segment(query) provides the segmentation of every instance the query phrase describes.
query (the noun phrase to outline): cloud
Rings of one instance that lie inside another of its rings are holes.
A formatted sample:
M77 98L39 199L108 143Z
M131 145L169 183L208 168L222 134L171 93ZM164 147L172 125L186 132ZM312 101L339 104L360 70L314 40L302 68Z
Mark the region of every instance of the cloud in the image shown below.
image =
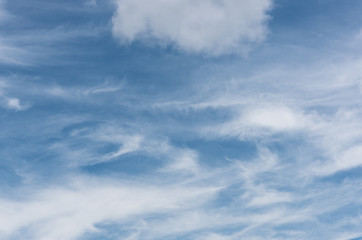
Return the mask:
M261 49L263 60L253 58L250 62L218 59L211 64L207 60L196 66L196 72L185 70L183 63L184 57L174 56L180 64L177 69L158 61L163 73L143 69L141 74L127 70L129 65L143 66L139 51L132 52L137 60L115 70L111 65L128 56L115 55L109 44L102 51L111 51L110 68L96 68L98 76L89 76L88 67L99 66L91 59L84 59L84 67L62 71L66 68L48 69L43 66L19 72L28 76L5 87L0 81L0 103L3 108L21 109L28 100L40 105L21 115L8 111L1 115L0 142L6 149L1 151L1 189L5 189L0 197L0 239L122 239L133 240L166 239L234 240L245 239L343 239L359 237L362 221L357 209L362 203L362 185L358 171L333 178L332 174L361 166L362 145L361 102L361 59L322 57L321 62L299 62L295 53L279 49L277 55L268 55ZM243 52L264 38L267 2L263 11L259 1L139 1L117 1L118 11L114 16L115 34L125 42L140 41L156 41L160 44L169 44L182 51L212 54L221 54L236 50ZM69 40L75 40L77 47L80 35L89 36L83 32L59 27L53 31L41 30L10 36L5 42L20 46L46 45L51 48L68 51ZM93 80L105 73L120 75L129 73L130 80L127 87L115 81L97 85ZM251 18L255 17L255 29L263 31L253 39L247 31L235 27L237 20L249 27ZM171 80L165 87L158 77L167 73ZM187 38L186 32L196 30L195 39ZM82 1L82 5L97 2L95 9L100 7L101 1ZM180 84L173 86L174 76L179 74ZM311 59L309 50L303 58ZM243 14L236 16L233 7ZM54 85L54 80L63 85ZM133 13L128 7L134 7Z
M32 19L28 16L18 16L16 11L13 10L11 15L4 6L6 1L0 0L0 26L11 25L17 31L6 31L5 27L0 30L0 64L24 66L32 66L44 64L50 64L56 61L59 57L63 57L68 54L71 54L79 50L71 46L64 43L70 43L72 39L91 38L99 35L105 29L87 25L76 28L68 28L63 25L57 26L50 28L43 26L40 28L26 29L22 23L24 17L31 26ZM66 45L67 45L67 49L58 50L64 47ZM54 61L47 61L51 58ZM56 6L51 4L47 6ZM60 8L61 4L57 7Z
M304 123L304 116L300 114L294 113L291 109L284 107L273 107L269 108L257 108L251 109L247 111L244 117L244 121L247 126L255 126L259 127L268 128L277 131L291 130L296 129L303 127Z
M0 65L1 63L10 64L22 64L21 57L25 54L25 50L13 44L13 41L9 40L7 34L3 34L0 30ZM0 27L10 23L9 22L12 20L12 15L6 10L5 6L6 0L0 0Z
M179 175L174 172L167 173L156 171L151 174L138 177L110 179L104 176L94 179L90 177L67 179L62 179L61 183L36 190L27 188L27 194L21 194L21 189L16 189L17 196L23 195L20 199L8 197L0 199L0 236L4 239L77 239L85 233L89 236L107 234L107 225L123 232L116 235L125 239L160 239L165 238L200 239L211 236L234 240L241 239L294 239L297 234L284 229L285 225L302 224L312 224L319 229L325 225L320 218L336 211L345 205L350 204L359 199L361 187L359 181L332 185L317 183L304 180L297 161L286 160L283 156L264 147L260 147L256 158L238 159L230 160L231 165L217 168L207 168L201 165L197 167L198 174ZM169 142L152 139L145 137L140 143L140 147L146 156L164 155L170 165L169 171L178 171L193 168L192 161L200 157L199 151L174 147ZM110 125L94 129L93 125L83 131L79 128L69 129L68 134L73 137L95 138L99 141L108 141L120 144L135 135L125 135L123 129ZM341 224L339 219L332 219L327 222L330 226L319 239L331 239L342 228L332 224ZM299 233L299 238L311 240L316 231ZM84 149L84 153L92 152L93 147L100 144L96 143ZM233 229L233 233L224 235L224 228ZM275 237L276 231L286 237ZM79 154L79 158L84 158L86 154ZM57 123L63 122L56 117ZM67 148L62 152L70 152Z
M203 135L217 138L221 136L236 137L242 140L249 139L262 139L279 134L289 134L287 135L304 133L308 132L317 126L320 122L315 113L304 113L303 111L282 105L283 103L272 104L264 103L260 105L252 105L248 106L243 104L236 105L231 107L234 112L230 120L222 122L218 127L212 126L204 126L200 131Z
M173 172L176 171L184 171L193 173L197 173L199 170L199 166L197 160L198 160L198 156L197 152L189 149L178 149L174 147L172 148L175 150L171 150L169 153L170 156L174 156L170 158L172 159L173 157L173 160L162 169L160 170L168 172L171 171Z
M20 60L22 55L24 52L22 49L12 46L2 42L0 42L0 63L19 65L25 64Z
M117 9L112 21L113 23L113 34L123 43L130 43L136 40L146 41L155 40L167 44L172 44L182 50L189 52L197 53L201 52L213 55L217 55L225 53L247 52L253 44L258 43L264 40L267 33L266 21L268 20L267 11L271 8L272 0L202 0L197 2L190 0L174 0L170 1L160 0L116 0Z
M336 156L332 156L335 158L330 162L328 164L324 163L320 166L314 166L313 170L316 174L324 176L325 175L330 175L335 173L339 171L348 170L353 168L362 166L362 147L361 145L357 145L349 148L343 151Z
M339 167L337 168L338 170L345 169L349 169L357 166L361 166L362 164L362 145L358 145L350 148L343 152L341 156L337 159L336 164Z
M251 200L248 204L249 205L247 206L254 207L266 206L278 203L288 202L292 202L293 198L292 200L291 194L287 193L284 193L276 191L271 191L263 189L260 188L256 190L256 194ZM262 190L260 192L259 189Z
M20 65L24 65L26 63L22 60L27 54L27 50L26 50L14 43L16 39L9 39L9 33L5 33L5 34L0 31L0 64ZM5 9L6 0L0 0L0 27L5 25L12 24L13 19L14 20L12 15L8 12L6 8Z
M5 94L5 88L10 86L5 82L0 81L0 106L5 108L18 111L23 110L25 110L30 107L29 106L25 104L21 104L20 99L14 97L10 97L6 95Z
M357 156L359 152L357 150L361 143L362 125L360 120L362 116L360 87L362 72L360 67L361 61L360 57L347 60L316 61L312 64L306 63L300 68L288 68L272 65L262 71L257 71L247 76L221 81L200 82L198 86L200 90L194 95L183 96L154 103L153 107L167 111L185 111L195 115L214 111L220 113L212 122L205 118L205 123L196 124L193 130L206 139L238 139L244 141L251 141L261 145L267 144L289 146L282 151L290 151L290 158L299 160L303 174L309 177L316 177L324 174L328 175L341 171L349 170L360 165Z
M23 110L25 107L20 104L20 100L17 98L8 98L7 101L7 107L11 109L18 110Z
M143 136L138 135L134 135L132 136L119 136L122 138L121 143L122 141L122 146L115 152L110 153L110 154L105 157L105 161L113 159L125 154L130 153L137 151L139 151L141 148L141 144L143 140Z
M50 97L59 98L66 101L73 102L77 101L82 102L90 102L100 96L118 92L122 91L124 87L124 83L123 82L115 84L110 81L106 81L103 83L98 85L92 86L82 86L64 87L60 85L41 85L32 93L41 96L45 95Z
M0 198L0 236L4 239L22 238L43 240L50 239L56 240L67 239L71 240L76 239L86 232L96 232L101 230L96 228L96 224L104 221L111 222L122 222L134 219L146 217L145 215L158 214L184 210L198 206L214 195L216 188L200 187L163 185L163 186L148 185L128 182L124 184L115 182L89 178L81 179L78 178L70 181L68 185L72 187L62 187L58 188L54 186L50 189L45 189L35 192L21 200L13 201Z
M81 166L86 166L105 163L113 161L129 161L126 156L137 156L141 159L146 157L151 164L159 163L160 167L156 164L158 173L185 173L198 174L200 169L198 161L199 157L197 151L189 148L176 146L169 142L166 138L153 136L153 134L148 132L148 129L143 129L136 124L135 126L129 125L126 127L118 123L100 123L87 125L83 118L77 123L71 122L65 138L61 141L56 141L49 146L48 150L56 154L61 161L69 167L74 168ZM111 150L104 152L100 146L112 146ZM82 144L73 144L76 142L82 142ZM62 126L64 129L68 126Z

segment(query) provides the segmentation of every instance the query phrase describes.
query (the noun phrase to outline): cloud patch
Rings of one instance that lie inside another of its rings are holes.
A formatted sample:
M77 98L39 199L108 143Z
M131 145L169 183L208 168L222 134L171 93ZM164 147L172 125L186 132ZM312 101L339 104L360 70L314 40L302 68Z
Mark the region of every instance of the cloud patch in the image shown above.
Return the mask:
M170 1L160 0L116 0L117 9L112 21L113 23L113 34L123 43L130 43L136 40L147 40L154 39L162 43L174 45L181 50L189 52L198 53L202 52L213 55L217 55L234 52L247 52L252 44L261 42L265 38L267 31L266 22L268 18L267 11L271 8L272 2L268 0L202 0L197 2L189 0L174 0Z
M6 199L0 199L0 235L1 239L15 239L17 235L21 238L42 240L49 239L57 240L64 239L76 239L86 232L96 232L100 230L95 225L104 221L112 222L120 221L146 214L159 213L165 213L193 208L203 204L206 200L214 195L216 189L208 187L185 187L173 186L155 187L155 186L135 184L131 186L113 182L102 181L88 178L71 181L72 188L60 188L44 189L36 193L32 194L33 198L22 201L10 201Z
M4 82L0 82L0 107L1 107L17 111L24 110L25 110L30 107L29 106L21 103L20 99L14 97L10 97L4 94L4 91L1 89L7 87L7 84Z

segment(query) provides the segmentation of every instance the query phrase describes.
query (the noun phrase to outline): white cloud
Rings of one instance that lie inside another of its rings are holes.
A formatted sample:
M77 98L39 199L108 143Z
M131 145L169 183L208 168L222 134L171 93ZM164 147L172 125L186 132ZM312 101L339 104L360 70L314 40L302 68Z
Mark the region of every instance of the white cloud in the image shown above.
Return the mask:
M336 160L336 164L338 167L338 169L347 169L362 165L362 145L357 145L359 146L354 146L350 148L343 152L341 156Z
M257 186L253 185L250 189L250 193L248 193L248 194L252 193L253 195L247 205L249 207L262 207L271 205L279 203L292 202L293 200L291 194L287 193L280 192L275 190L268 190L264 188L266 187L261 186Z
M289 107L280 106L281 103L276 105L256 106L252 105L247 107L240 105L233 106L232 109L236 109L231 120L225 122L216 127L206 126L202 128L203 134L208 135L222 136L237 137L241 139L257 138L261 138L279 133L295 133L299 131L308 131L319 122L313 114L307 114Z
M163 173L172 172L188 173L195 174L199 173L198 153L192 149L175 146L170 143L167 139L154 137L144 129L138 126L128 126L126 129L124 126L114 123L104 124L97 127L82 127L73 129L70 133L71 138L80 140L86 142L88 146L95 146L103 144L110 144L119 147L107 153L100 153L87 148L81 147L77 148L67 141L54 143L49 149L59 155L62 161L66 160L68 166L75 167L90 165L110 161L117 161L120 157L130 153L137 154L146 155L164 164L158 170Z
M105 161L115 158L116 158L122 155L140 150L141 148L141 144L143 140L143 136L137 135L133 135L135 136L123 136L122 142L122 146L115 152L113 152L109 154L105 157Z
M206 139L235 138L254 141L258 143L271 143L275 141L283 145L293 145L293 141L298 142L297 151L291 147L288 151L294 152L290 159L299 159L301 169L300 173L307 175L315 176L316 168L320 170L331 168L325 174L348 169L359 166L359 161L357 157L353 157L353 147L360 145L362 130L361 120L362 116L360 87L362 74L360 57L347 60L336 60L308 63L304 63L302 68L289 68L272 66L244 77L230 79L229 81L201 81L198 86L200 90L194 95L175 98L157 102L152 105L163 110L171 110L190 111L195 115L211 109L218 111L223 118L216 118L213 123L197 125L193 130Z
M95 98L101 95L113 93L123 90L123 82L116 84L111 83L113 82L105 81L104 83L90 87L79 86L73 87L63 87L58 85L48 86L39 86L38 89L40 90L35 90L33 94L43 95L47 95L51 97L57 97L62 99L66 101L85 101L90 102L91 98Z
M250 214L248 213L240 214L240 212L224 211L220 209L211 210L207 211L198 209L193 209L190 211L184 211L165 219L153 221L149 225L148 239L155 239L167 236L183 236L183 234L195 232L203 230L203 232L214 229L218 229L227 226L239 226L239 229L244 229L238 234L239 238L235 235L235 239L239 239L243 234L257 226L267 223L271 223L279 218L286 217L284 210L277 209L260 213L254 213ZM202 239L206 235L201 233L202 234L195 234L194 239Z
M33 29L28 31L22 30L17 31L14 33L10 33L4 34L0 32L0 63L11 65L28 66L40 65L53 63L58 60L56 57L64 56L64 54L72 54L75 50L70 47L69 49L60 51L58 46L73 39L88 37L91 38L98 35L104 29L85 26L81 28L74 29L62 27L56 27L52 29ZM19 24L19 20L18 16L13 16L9 17L3 13L5 21L2 24L14 25ZM0 27L1 23L1 8L0 10ZM49 58L53 60L53 62L49 62Z
M84 233L98 231L95 224L105 221L110 222L115 221L122 222L133 221L137 216L142 218L142 215L155 213L159 214L175 211L184 211L190 208L194 208L198 206L214 195L216 188L204 187L177 186L157 185L142 185L135 183L128 183L124 185L114 182L107 182L104 180L86 179L82 179L71 182L72 187L67 187L47 189L31 194L32 197L27 197L22 200L16 201L11 201L4 199L0 199L0 236L4 239L14 239L14 235L23 238L22 234L27 234L25 239L33 239L42 240L53 239L51 240L75 239Z
M7 86L9 85L5 82L1 82L0 80L0 107L3 107L9 109L18 111L22 110L26 110L29 106L27 105L21 104L20 99L14 97L10 97L6 95L5 94L3 88L9 87Z
M173 107L179 103L186 108L193 108L191 114L203 114L203 110L217 109L219 113L227 112L228 122L222 117L221 124L216 117L197 126L207 126L209 131L196 137L212 138L213 133L219 142L226 138L251 136L251 144L262 145L267 141L275 153L259 146L259 156L254 159L242 158L228 170L208 168L197 162L203 155L194 150L173 145L164 136L168 134L167 130L158 131L166 121L147 122L135 117L132 123L117 118L113 125L106 121L101 127L77 127L68 135L57 140L58 148L54 155L69 161L75 160L76 166L114 160L124 154L133 153L161 159L165 165L146 176L142 175L142 182L149 182L161 173L161 184L136 185L130 181L123 185L114 183L94 182L87 179L79 186L66 187L60 186L53 190L42 190L23 200L0 200L0 238L6 235L11 239L27 234L19 239L73 239L85 232L99 231L94 224L103 222L121 224L125 223L131 232L127 240L167 238L168 235L195 235L194 239L216 240L261 239L275 239L273 230L278 229L279 239L334 239L342 231L341 219L328 219L328 227L323 224L329 213L335 214L341 207L350 205L362 197L360 180L348 184L348 179L341 184L335 183L330 185L322 181L315 182L308 167L321 157L325 160L318 170L326 175L361 165L362 149L360 139L362 131L360 103L361 97L357 87L361 78L360 61L343 63L327 64L324 69L318 64L314 68L264 71L249 79L239 79L228 85L225 81L212 82L205 79L207 87L211 86L215 88L203 96L203 89L193 97L187 96L159 106ZM54 87L46 93L72 101L82 99L88 101L93 97L117 92L122 86L107 83L99 86L70 88ZM302 232L283 230L284 224L292 225L297 222L312 223L325 237L312 236L319 233L312 231ZM22 107L23 96L2 98L2 106L18 109ZM220 190L220 202L209 201L215 194L211 186L219 182L227 193L223 195ZM114 152L107 153L94 151L94 146L109 142ZM210 51L208 43L198 49L191 49L177 41L170 39L181 48L190 51ZM179 121L177 127L183 130L198 132L188 121ZM66 114L60 125L49 136L54 136L71 122ZM214 232L230 226L241 232L229 235ZM42 120L43 129L51 129L58 124L43 126L50 122ZM74 147L74 139L90 143ZM167 186L174 178L180 179L181 183ZM356 233L360 230L361 220L356 220ZM178 2L167 1L161 3L176 6ZM148 107L152 105L152 100L141 102ZM89 120L88 116L71 124ZM283 135L275 140L270 134ZM174 174L185 171L198 174ZM205 0L196 10L207 5ZM138 6L141 1L127 4ZM245 150L241 146L239 154ZM136 33L132 39L139 38ZM134 103L137 112L138 103ZM222 50L216 49L215 54Z
M24 65L25 63L23 60L24 56L26 56L27 52L26 50L14 44L15 40L13 39L9 39L8 35L7 34L3 34L3 36L0 32L0 63L19 65ZM0 27L6 25L12 24L13 23L9 22L12 18L13 17L5 8L5 6L6 0L0 0Z
M197 161L198 157L198 153L194 151L189 149L178 149L174 147L171 147L174 149L169 152L169 156L170 154L172 161L161 171L185 171L193 173L197 173L199 170L199 166Z
M286 107L269 107L265 108L259 108L251 109L245 113L243 119L246 125L267 128L277 131L294 130L303 127L305 120L303 115L297 113Z
M23 110L25 107L20 104L20 100L17 98L8 98L7 100L7 104L8 108L16 110Z
M349 148L343 151L336 156L331 156L335 158L333 159L327 163L323 163L319 165L313 166L313 172L314 172L319 175L328 175L333 174L339 171L348 170L352 168L362 166L362 147L361 145L357 145Z
M172 172L179 171L184 172L197 173L199 169L198 162L198 156L197 152L187 148L180 148L172 145L167 140L154 138L137 134L127 134L121 129L115 126L110 126L100 129L89 137L99 140L100 141L108 141L122 145L117 151L110 153L104 157L101 158L97 161L108 161L116 159L118 157L128 153L137 152L143 152L150 156L158 158L162 158L166 157L167 161L166 165L159 170L162 172Z
M201 0L197 1L187 0L116 0L117 10L113 18L113 33L117 37L124 43L131 42L135 40L150 40L155 39L162 43L171 44L175 44L177 48L190 52L203 52L214 55L237 52L247 52L251 45L263 41L267 32L266 23L268 18L267 11L271 8L272 0Z

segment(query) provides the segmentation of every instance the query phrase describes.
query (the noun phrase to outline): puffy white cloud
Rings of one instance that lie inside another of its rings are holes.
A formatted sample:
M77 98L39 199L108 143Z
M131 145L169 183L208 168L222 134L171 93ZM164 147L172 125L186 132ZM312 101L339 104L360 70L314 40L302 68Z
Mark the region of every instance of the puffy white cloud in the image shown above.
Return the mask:
M181 49L190 52L204 52L213 55L235 52L247 52L251 44L260 42L264 39L267 32L266 23L268 18L267 11L271 8L272 0L200 0L196 1L188 0L117 0L117 11L113 18L113 33L117 37L124 43L128 43L136 40L155 40L168 44L174 44Z

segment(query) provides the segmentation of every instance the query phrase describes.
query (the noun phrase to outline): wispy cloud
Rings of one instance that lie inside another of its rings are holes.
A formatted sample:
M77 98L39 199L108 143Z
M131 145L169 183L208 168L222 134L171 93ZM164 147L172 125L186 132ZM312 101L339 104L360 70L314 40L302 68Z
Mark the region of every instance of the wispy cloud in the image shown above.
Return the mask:
M5 65L32 66L36 66L40 64L51 64L51 62L45 60L52 58L54 63L59 56L63 56L77 50L74 48L66 52L64 50L60 45L65 42L69 42L76 39L95 37L102 33L106 28L94 26L86 23L76 28L61 24L49 27L45 26L33 28L30 26L36 21L32 15L18 15L17 9L8 9L9 5L14 8L15 7L4 0L0 2L0 26L12 25L12 29L7 29L3 27L0 31L0 63ZM25 20L28 24L23 24ZM45 3L37 3L41 5Z
M197 174L199 170L198 157L197 152L191 149L178 147L173 145L165 138L156 138L146 130L139 128L133 129L129 125L127 128L113 123L103 124L97 126L83 127L74 127L69 134L71 140L59 141L49 146L50 150L56 152L61 159L67 159L69 166L85 166L106 163L112 161L123 161L122 158L128 155L138 154L140 158L150 157L161 163L156 169L162 173L177 172L181 172ZM104 145L106 144L115 146L113 151L110 151L105 154L96 150L98 145ZM81 141L85 143L89 146L95 146L92 152L83 146L75 147L71 143L76 141ZM155 164L150 159L150 164Z
M96 97L100 95L116 93L122 91L126 83L119 81L115 83L112 81L107 81L107 80L102 83L97 85L91 86L81 86L65 87L58 84L47 85L38 87L40 88L32 93L41 96L45 95L51 97L58 98L62 99L66 101L89 101L89 98Z
M152 185L140 184L132 185L96 179L72 179L68 187L45 189L34 193L30 196L18 201L14 201L2 199L1 204L0 231L3 239L10 239L26 237L28 239L76 239L86 232L97 232L102 230L96 228L96 224L104 221L111 222L122 222L130 218L141 218L153 213L161 214L196 207L214 194L215 189L207 187L187 187L167 185L157 187Z
M334 3L292 2L261 0L182 1L144 0L117 0L103 13L104 2L84 0L80 2L34 1L37 9L19 14L30 6L25 1L5 2L0 9L0 25L5 27L4 20L14 24L16 29L2 28L0 32L0 67L2 71L0 85L0 239L122 239L131 240L176 239L224 240L255 239L353 239L361 236L362 217L358 210L362 205L361 162L362 148L361 67L360 26L345 32L332 31L340 38L333 39L315 22L324 16L325 6L334 5L326 13L344 12ZM239 56L265 40L247 59ZM82 63L65 65L77 60L84 50L87 57L80 57ZM350 15L355 24L361 18ZM318 16L311 20L305 12ZM268 29L275 31L267 39ZM356 9L343 2L343 7Z

